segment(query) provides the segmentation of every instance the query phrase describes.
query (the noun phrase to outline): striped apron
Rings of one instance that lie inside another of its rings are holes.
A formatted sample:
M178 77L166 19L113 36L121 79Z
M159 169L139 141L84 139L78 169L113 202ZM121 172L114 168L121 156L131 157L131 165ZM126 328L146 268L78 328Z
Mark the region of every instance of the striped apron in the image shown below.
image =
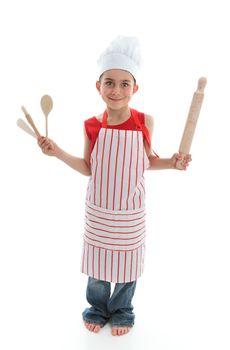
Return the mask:
M111 129L107 128L107 113L104 112L102 126L90 158L92 175L89 180L86 199L86 209L84 241L82 255L82 272L94 278L101 280L118 283L130 282L135 280L141 275L143 271L145 247L145 195L144 172L149 167L149 161L144 148L143 138L143 134L137 121L137 116L133 115L134 111L130 111L135 122L136 120L137 130L129 130Z

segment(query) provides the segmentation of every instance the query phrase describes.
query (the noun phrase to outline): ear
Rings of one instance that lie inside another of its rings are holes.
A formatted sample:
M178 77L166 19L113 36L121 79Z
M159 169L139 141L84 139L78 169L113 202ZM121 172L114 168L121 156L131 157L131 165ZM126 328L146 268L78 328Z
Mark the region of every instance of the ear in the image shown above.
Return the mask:
M133 88L133 94L134 94L138 91L139 87L136 83Z
M101 85L100 81L96 81L96 88L100 94L100 89Z

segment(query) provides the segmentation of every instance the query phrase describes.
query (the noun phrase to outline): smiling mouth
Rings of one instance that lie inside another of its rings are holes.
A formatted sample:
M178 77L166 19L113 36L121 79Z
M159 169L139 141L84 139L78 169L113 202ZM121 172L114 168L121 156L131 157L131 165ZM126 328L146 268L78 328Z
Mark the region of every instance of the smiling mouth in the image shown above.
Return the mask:
M113 98L110 97L110 100L117 102L122 100L122 98L117 98L119 99Z

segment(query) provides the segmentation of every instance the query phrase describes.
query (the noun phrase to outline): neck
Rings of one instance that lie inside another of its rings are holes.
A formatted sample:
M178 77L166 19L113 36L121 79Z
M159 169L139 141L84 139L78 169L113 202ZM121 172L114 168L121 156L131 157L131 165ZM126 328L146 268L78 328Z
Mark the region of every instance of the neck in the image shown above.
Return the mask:
M114 110L110 108L107 107L106 112L107 110L108 119L107 117L107 122L123 122L121 121L125 120L130 117L131 114L130 109L128 106L118 110Z

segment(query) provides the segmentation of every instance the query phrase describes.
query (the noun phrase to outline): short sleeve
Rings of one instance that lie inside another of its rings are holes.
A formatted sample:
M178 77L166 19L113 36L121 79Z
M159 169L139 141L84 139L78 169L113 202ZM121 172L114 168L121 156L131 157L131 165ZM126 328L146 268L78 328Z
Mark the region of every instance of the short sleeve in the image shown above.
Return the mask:
M91 142L90 150L90 154L92 151L98 136L101 126L101 124L96 117L93 117L84 121L85 130L88 137Z

